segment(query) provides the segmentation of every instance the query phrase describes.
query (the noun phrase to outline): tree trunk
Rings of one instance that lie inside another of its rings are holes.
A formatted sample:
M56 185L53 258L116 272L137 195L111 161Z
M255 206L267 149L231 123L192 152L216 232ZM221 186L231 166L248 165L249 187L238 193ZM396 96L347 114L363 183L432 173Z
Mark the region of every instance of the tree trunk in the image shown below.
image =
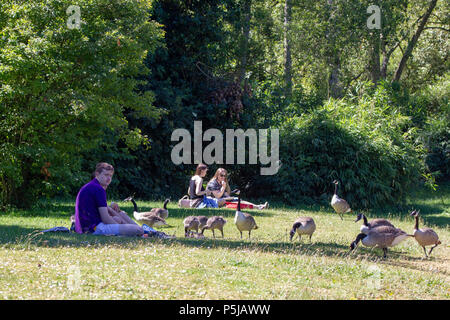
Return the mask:
M414 48L432 12L436 6L438 0L431 0L430 4L417 29L413 37L408 43L408 45L404 53L396 71L393 80L398 82L400 79L406 65L407 61L411 55Z
M381 74L380 67L380 35L378 32L374 31L371 38L372 38L372 46L370 50L370 63L369 61L371 79L375 86L376 86L378 82L380 79Z
M242 26L242 30L241 53L241 58L239 72L238 71L239 82L242 86L242 81L244 80L247 68L247 64L249 41L250 30L251 10L251 0L244 0L242 8L243 13Z
M339 50L336 45L337 30L335 28L336 23L335 22L336 19L333 6L333 0L328 0L328 8L330 15L328 21L328 28L326 33L327 43L327 61L329 69L328 90L328 97L336 98L340 98L342 95L342 85L340 79L340 61Z
M381 79L385 80L387 76L387 70L390 57L390 53L387 52L386 43L386 41L384 36L382 33L381 44L381 50L383 57L382 63L381 66L380 75Z
M340 81L340 59L338 54L334 55L336 56L330 58L329 62L330 68L330 73L328 81L329 88L328 93L328 97L337 98L341 98L343 90L342 85Z
M292 67L291 50L290 35L291 19L292 5L291 0L285 0L284 13L284 56L285 60L284 67L285 92L286 98L290 98L292 94Z

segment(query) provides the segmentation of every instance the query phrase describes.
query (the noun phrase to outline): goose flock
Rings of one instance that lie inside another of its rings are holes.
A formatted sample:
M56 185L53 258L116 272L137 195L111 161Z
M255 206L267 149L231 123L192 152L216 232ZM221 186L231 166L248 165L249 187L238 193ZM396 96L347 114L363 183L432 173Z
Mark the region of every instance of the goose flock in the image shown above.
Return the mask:
M386 258L388 249L397 245L409 238L414 238L423 249L426 259L430 255L434 248L441 244L439 237L435 231L429 228L419 228L419 211L414 210L410 215L414 217L415 223L413 234L409 234L401 229L395 227L392 222L386 219L375 219L368 221L367 217L362 213L358 213L355 222L362 220L363 222L360 228L360 232L350 244L350 252L356 249L359 243L369 247L379 248L383 250L383 257ZM210 229L215 239L215 230L220 230L223 239L224 235L223 229L227 221L223 216L214 216L210 217L202 216L188 216L183 220L185 237L200 238L204 238L204 231ZM133 216L139 224L146 224L152 227L158 227L167 225L166 220L169 214L167 207L168 199L164 201L163 208L155 208L148 212L139 212L133 197L129 197L123 201L131 201L134 206ZM258 225L252 215L241 210L241 200L239 191L237 208L234 219L234 223L239 232L242 240L244 231L248 231L248 239L250 239L252 230L258 229ZM296 234L299 240L303 236L309 236L310 243L316 229L316 225L313 217L298 217L294 222L289 233L291 242ZM343 221L343 214L353 212L347 201L339 197L337 193L339 182L334 180L335 189L331 201L331 206ZM425 246L432 246L427 255Z

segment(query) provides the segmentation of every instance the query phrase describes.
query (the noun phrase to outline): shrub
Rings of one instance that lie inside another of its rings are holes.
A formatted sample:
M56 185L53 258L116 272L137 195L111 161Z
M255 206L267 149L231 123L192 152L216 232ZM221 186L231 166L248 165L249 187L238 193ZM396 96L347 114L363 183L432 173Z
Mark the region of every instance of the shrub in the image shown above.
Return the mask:
M378 207L401 201L407 193L410 187L419 180L423 168L420 158L421 149L414 146L409 128L411 118L401 115L390 103L389 95L381 86L374 94L361 97L357 102L349 100L330 100L322 107L315 111L288 119L280 129L280 158L282 166L278 174L271 177L263 177L258 180L258 190L271 190L274 195L282 197L287 202L305 201L309 198L315 201L329 202L334 188L331 182L335 179L341 181L339 195L343 197L356 209Z

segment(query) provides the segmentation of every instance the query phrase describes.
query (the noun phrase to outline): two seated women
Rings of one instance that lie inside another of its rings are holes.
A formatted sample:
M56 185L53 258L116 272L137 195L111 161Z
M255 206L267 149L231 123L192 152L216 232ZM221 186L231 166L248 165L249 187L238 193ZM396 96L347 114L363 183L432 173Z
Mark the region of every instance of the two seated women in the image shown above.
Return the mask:
M237 201L235 197L231 197L231 191L227 177L227 171L223 168L218 168L213 178L208 183L206 189L203 186L203 178L206 176L208 169L207 165L203 164L199 164L196 169L195 175L190 180L188 192L190 199L195 201L192 207L199 208L216 208L225 206L227 201ZM241 205L243 205L247 208L255 208L259 210L265 209L268 207L268 203L257 205L250 202L244 201L241 200Z

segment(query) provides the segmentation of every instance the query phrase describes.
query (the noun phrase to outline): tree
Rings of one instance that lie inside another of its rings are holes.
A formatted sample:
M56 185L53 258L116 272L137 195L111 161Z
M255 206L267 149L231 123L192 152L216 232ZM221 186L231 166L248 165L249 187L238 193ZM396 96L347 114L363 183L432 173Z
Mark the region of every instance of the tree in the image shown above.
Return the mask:
M420 20L420 22L412 38L408 42L407 48L404 52L396 71L393 80L398 82L400 79L407 62L411 55L413 50L417 43L429 19L429 18L437 4L437 0L432 0L429 5L426 11Z
M284 57L285 61L284 66L284 75L285 93L286 97L290 97L292 93L292 65L291 48L290 31L291 27L292 11L292 5L291 0L285 0L284 11Z
M124 115L124 110L132 110L139 115L155 119L159 117L159 110L152 106L153 93L138 94L135 89L143 83L134 77L147 71L143 64L143 59L148 51L155 50L160 44L161 32L157 24L149 20L148 10L151 6L150 1L101 0L77 1L79 12L68 10L74 1L53 1L38 0L28 2L18 1L2 2L0 32L0 150L0 204L12 204L20 206L29 206L39 197L66 190L73 185L80 185L88 178L79 173L82 152L98 147L105 132L111 130L133 148L146 140L138 128L130 128Z

